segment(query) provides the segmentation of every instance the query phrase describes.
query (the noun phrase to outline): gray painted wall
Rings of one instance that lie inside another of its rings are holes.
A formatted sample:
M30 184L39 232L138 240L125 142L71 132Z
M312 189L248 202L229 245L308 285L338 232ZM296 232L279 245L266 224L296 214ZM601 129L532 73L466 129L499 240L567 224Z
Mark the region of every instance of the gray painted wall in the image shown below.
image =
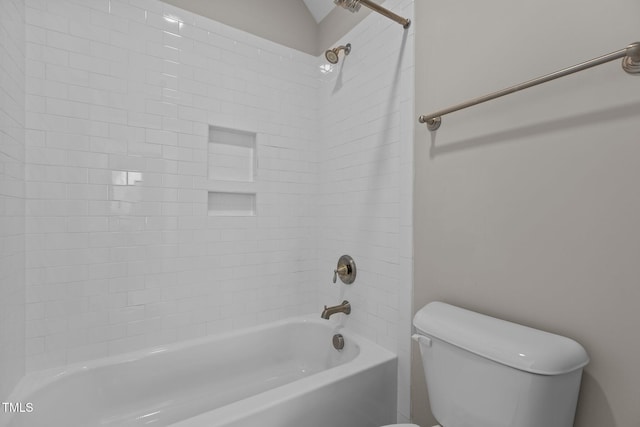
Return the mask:
M318 25L318 30L316 48L316 55L320 55L327 49L331 47L342 37L346 34L372 12L365 7L361 7L360 11L356 13L352 13L340 7L335 7ZM380 5L385 1L379 1Z
M640 421L640 379L638 329L640 322L640 148L637 129L640 122L640 94L638 78L623 73L618 61L445 117L439 132L432 134L416 123L414 237L415 249L414 310L435 299L573 338L583 344L592 359L584 375L575 427L633 427ZM450 2L416 1L416 113L423 114L620 49L639 38L636 19L640 14L640 3L634 0L615 0L607 3L578 1L513 2L508 0ZM422 365L414 347L412 374L412 410L414 422L426 427L436 424L428 409Z
M165 2L204 16L286 46L315 55L316 49L318 27L312 15L301 0L162 0Z
M286 46L317 56L321 54L371 13L365 6L357 13L351 13L341 8L335 8L327 17L317 24L302 0L162 0L165 2L204 16ZM380 5L385 2L379 1Z

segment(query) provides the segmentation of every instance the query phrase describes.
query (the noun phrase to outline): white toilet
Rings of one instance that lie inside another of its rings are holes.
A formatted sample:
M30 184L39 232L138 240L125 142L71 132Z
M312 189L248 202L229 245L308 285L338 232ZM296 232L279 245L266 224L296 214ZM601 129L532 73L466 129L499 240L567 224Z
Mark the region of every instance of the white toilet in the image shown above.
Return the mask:
M431 411L442 427L569 427L573 425L582 372L589 359L583 347L571 339L487 316L439 302L432 302L417 312L414 318L416 333L413 337L419 344L424 367ZM413 424L396 424L395 427L420 427Z

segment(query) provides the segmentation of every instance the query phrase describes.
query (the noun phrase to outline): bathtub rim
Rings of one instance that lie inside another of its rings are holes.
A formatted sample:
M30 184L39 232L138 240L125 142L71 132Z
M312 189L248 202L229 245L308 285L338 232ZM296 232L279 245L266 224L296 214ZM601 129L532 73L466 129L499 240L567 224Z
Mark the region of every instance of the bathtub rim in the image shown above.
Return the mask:
M304 382L309 378L331 371L336 371L335 378L343 378L351 370L350 365L355 362L364 367L371 367L377 364L398 358L396 354L376 343L354 332L337 320L326 320L318 318L316 314L311 315L294 316L258 325L251 326L201 337L146 348L125 353L77 362L66 365L28 373L18 383L8 398L8 402L26 402L32 394L59 380L78 373L87 372L103 367L122 363L133 362L161 353L172 353L205 344L216 342L246 334L255 333L289 324L300 323L318 324L323 326L327 326L335 333L341 333L346 340L355 340L359 348L358 354L348 362L317 373L295 382ZM4 425L3 420L0 418L0 426ZM7 424L12 417L7 417ZM262 393L269 393L271 389ZM274 389L288 386L284 385Z

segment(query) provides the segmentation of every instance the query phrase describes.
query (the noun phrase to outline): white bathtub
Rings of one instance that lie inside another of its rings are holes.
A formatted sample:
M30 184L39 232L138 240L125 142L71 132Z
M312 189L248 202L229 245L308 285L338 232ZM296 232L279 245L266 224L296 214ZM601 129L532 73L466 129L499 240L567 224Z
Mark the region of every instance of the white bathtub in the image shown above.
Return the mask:
M339 331L345 338L345 348L339 352L332 347L332 337L337 328L333 321L306 317L289 319L237 332L89 362L56 370L32 374L24 378L10 399L11 402L32 403L33 411L9 415L0 413L0 423L10 427L172 426L180 427L375 427L394 422L396 411L396 356L377 345L344 329Z

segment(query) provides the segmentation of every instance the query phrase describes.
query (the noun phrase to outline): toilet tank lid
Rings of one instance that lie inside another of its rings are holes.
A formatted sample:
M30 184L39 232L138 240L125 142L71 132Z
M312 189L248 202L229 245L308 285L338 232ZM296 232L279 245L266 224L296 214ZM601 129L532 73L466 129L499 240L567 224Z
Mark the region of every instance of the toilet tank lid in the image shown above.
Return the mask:
M584 367L589 361L588 355L582 346L574 340L568 338L488 316L440 302L431 302L418 311L414 318L414 325L419 333L433 337L493 361L527 372L544 375L560 375Z

